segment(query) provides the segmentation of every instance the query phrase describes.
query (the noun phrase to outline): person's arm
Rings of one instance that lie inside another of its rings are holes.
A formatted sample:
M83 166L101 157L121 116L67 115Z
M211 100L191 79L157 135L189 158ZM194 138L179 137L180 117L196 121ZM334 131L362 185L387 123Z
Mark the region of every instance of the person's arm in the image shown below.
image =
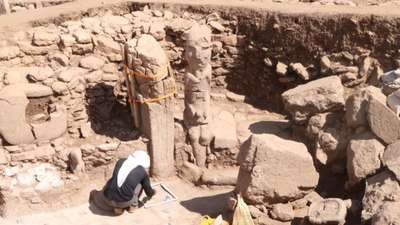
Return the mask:
M141 184L145 192L148 197L152 197L155 193L155 192L151 186L150 179L149 180L149 176L146 171L145 174L142 180L141 179Z

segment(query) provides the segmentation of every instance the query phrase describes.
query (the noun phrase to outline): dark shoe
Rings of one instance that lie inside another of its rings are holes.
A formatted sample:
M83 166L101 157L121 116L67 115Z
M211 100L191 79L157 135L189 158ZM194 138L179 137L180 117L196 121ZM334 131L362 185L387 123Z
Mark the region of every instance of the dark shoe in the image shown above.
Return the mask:
M139 207L136 205L132 205L130 206L126 209L128 213L132 213Z
M123 208L114 208L113 210L115 214L119 215L123 214L124 210Z

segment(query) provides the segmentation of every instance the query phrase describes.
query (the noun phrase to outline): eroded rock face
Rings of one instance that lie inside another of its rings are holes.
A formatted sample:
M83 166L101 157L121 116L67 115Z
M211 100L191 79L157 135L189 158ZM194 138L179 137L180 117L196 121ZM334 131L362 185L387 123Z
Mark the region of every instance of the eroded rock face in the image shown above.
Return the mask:
M301 198L312 191L317 185L319 176L315 169L311 155L309 154L305 145L301 143L282 139L276 136L267 134L253 135L242 145L238 158L240 168L236 190L242 192L247 200L251 203L259 204L264 203L278 203Z
M366 111L369 100L372 97L383 103L387 102L386 101L386 97L379 88L372 86L367 87L359 90L355 93L350 96L346 101L345 105L346 111L345 117L347 126L354 128L361 126L365 126L368 124Z
M395 142L394 143L387 146L383 155L382 160L383 165L387 167L391 172L393 172L398 180L400 179L400 140L399 140Z
M334 198L330 198L328 199L324 199L320 201L315 202L311 204L309 209L308 214L309 221L313 224L344 224L345 218L347 213L347 209L345 204L342 199Z
M349 132L344 125L343 118L343 113L341 110L340 112L326 113L318 114L310 118L308 122L307 130L307 134L311 140L315 142L315 156L319 163L324 165L333 161L339 158L344 158L346 154L346 148L349 140Z
M285 108L289 111L292 116L293 120L299 123L303 123L311 116L317 113L325 112L330 111L335 111L342 108L344 104L344 90L340 80L337 76L332 76L330 77L322 78L308 83L303 85L300 85L283 93L282 98Z
M362 203L362 220L366 221L372 218L378 211L381 205L392 202L400 202L400 188L395 176L390 172L390 171L386 170L366 180L366 185L364 197Z
M349 178L349 184L354 185L364 179L369 175L374 174L381 166L381 158L385 149L385 146L377 140L376 136L371 132L365 132L356 138L350 141L347 150L347 170Z
M373 216L371 224L374 225L389 225L387 224L394 225L400 225L400 202L388 202L384 204L378 209L377 213Z
M385 102L383 103L377 99L371 97L367 109L367 115L368 123L371 129L374 133L376 135L381 139L387 144L394 143L400 136L400 121L396 114L388 107L387 107Z

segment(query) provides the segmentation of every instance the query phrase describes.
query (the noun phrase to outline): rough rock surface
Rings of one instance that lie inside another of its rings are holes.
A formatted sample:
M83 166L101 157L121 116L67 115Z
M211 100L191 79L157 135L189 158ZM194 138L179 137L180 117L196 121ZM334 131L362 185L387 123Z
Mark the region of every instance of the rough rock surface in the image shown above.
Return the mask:
M393 172L398 180L400 179L400 140L397 141L387 146L385 150L383 155L382 160L383 165L387 167L391 172Z
M347 149L347 169L349 180L350 185L356 184L368 176L374 174L381 166L381 159L386 146L379 142L374 134L370 132L366 132L352 140L350 142Z
M280 204L274 204L272 209L270 213L271 213L272 218L281 221L290 221L294 218L294 214L292 205L290 204L284 204L278 203Z
M315 202L311 204L309 209L308 214L309 221L313 224L344 224L345 218L346 218L347 210L346 206L342 199L334 198L327 198L329 199L324 199L320 201Z
M344 103L344 90L340 80L337 76L332 76L330 77L322 78L308 83L303 85L300 85L283 93L282 98L285 108L289 111L292 116L293 120L299 123L303 123L312 115L317 113L331 111L335 111L343 107Z
M369 100L372 97L383 103L387 102L386 101L386 96L382 93L380 89L373 86L369 86L359 90L353 94L347 99L345 104L346 112L345 117L347 125L350 127L356 128L360 126L365 126L368 124L366 111Z
M386 103L383 103L378 100L374 98L371 98L367 110L367 117L369 125L371 129L375 134L377 136L381 139L387 144L390 144L396 141L400 136L400 121L396 114L388 107L387 108Z
M242 146L238 156L238 160L240 167L236 189L242 192L247 200L252 203L278 203L291 200L299 199L313 190L317 185L319 176L314 167L312 158L304 144L292 141L285 140L273 135L265 134L260 135L252 135Z
M237 147L238 143L238 139L236 131L236 124L235 120L233 116L230 112L223 110L222 111L215 115L213 123L214 130L213 131L215 137L214 142L214 147L217 149L231 149Z
M366 185L364 197L362 201L362 208L363 208L361 217L363 221L370 220L378 211L380 206L388 202L400 202L400 188L397 180L393 174L389 171L386 170L366 180Z
M376 213L373 217L371 223L373 225L389 225L387 224L395 225L399 225L400 223L400 202L386 202L378 209Z

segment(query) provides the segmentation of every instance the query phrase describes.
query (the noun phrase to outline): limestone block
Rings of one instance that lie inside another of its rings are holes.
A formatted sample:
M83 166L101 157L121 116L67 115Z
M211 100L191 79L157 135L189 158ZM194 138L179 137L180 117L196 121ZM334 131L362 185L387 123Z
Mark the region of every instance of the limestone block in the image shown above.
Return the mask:
M397 90L388 96L387 100L387 104L398 117L400 117L400 89Z
M34 141L34 137L31 131L31 128L25 119L25 108L29 102L24 92L18 87L15 88L14 85L9 85L0 90L0 133L5 140L10 144L15 145L25 143L30 143Z
M63 34L65 35L60 35L61 43L62 43L64 47L69 47L73 46L76 42L76 40L72 35L68 34Z
M58 80L62 81L63 82L69 82L73 80L74 78L79 77L83 77L85 72L85 70L81 68L77 67L68 67L68 68L60 72L60 73L58 76Z
M366 186L364 196L362 202L362 212L361 217L362 221L366 221L371 219L377 212L379 210L380 206L388 202L400 202L400 188L396 178L390 171L384 170L386 171L381 172L366 180Z
M54 93L58 94L62 94L68 91L68 87L66 83L57 81L55 82L51 85L51 87Z
M67 129L67 110L65 106L61 104L57 104L59 105L56 105L56 111L51 113L50 116L50 120L43 123L37 124L31 124L33 132L35 136L36 140L41 141L47 140L51 140L60 137Z
M80 131L83 138L85 138L89 137L93 135L93 131L91 127L91 123L89 122L85 123L84 123L80 125Z
M105 144L97 145L96 148L99 149L99 150L104 152L116 150L120 144L121 143L109 143Z
M350 96L346 101L345 106L346 112L345 116L346 122L349 127L356 128L360 126L365 126L368 124L367 117L366 109L370 98L376 99L383 103L387 102L386 101L386 96L382 93L380 89L373 86L369 86L359 90Z
M16 71L13 70L9 71L4 75L4 83L9 85L12 84L17 84L21 82L22 80L21 75L23 75L18 72L20 71Z
M310 75L306 68L300 63L292 63L291 62L290 67L301 79L306 81L310 79Z
M105 63L105 60L97 57L95 56L87 56L89 57L82 58L79 64L80 66L80 67L88 69L91 71L101 69Z
M214 127L213 132L215 137L214 140L214 148L219 149L230 149L234 148L238 146L238 139L236 131L236 122L233 116L230 112L223 110L216 115L215 115L212 127Z
M232 186L236 185L238 173L239 171L239 167L234 167L232 168L216 168L206 169L203 171L203 175L201 177L201 183L203 184L216 185L232 185Z
M371 98L367 107L367 117L368 123L372 131L381 139L387 144L390 144L396 141L400 136L400 121L396 114L389 108L387 107L385 102L382 102L374 98Z
M272 218L281 221L291 221L294 217L294 213L293 208L291 204L284 204L278 203L280 204L274 204L271 211L270 210L271 216Z
M371 225L389 225L387 224L399 225L400 223L400 202L386 202L379 208L372 218Z
M100 19L91 17L87 18L82 18L81 23L82 21L82 27L96 34L101 32L101 23Z
M48 46L57 43L59 40L59 34L54 32L48 32L36 31L33 35L33 39L32 41L34 45L39 46Z
M122 54L120 53L121 49L120 44L112 39L112 38L105 35L101 35L97 37L97 41L98 45L97 48L98 50L107 54L113 53L118 54Z
M27 97L45 97L53 95L53 92L51 88L47 86L39 84L31 83L27 83L29 84L17 84L14 86L19 86L25 93Z
M400 140L397 140L397 141L387 146L383 155L382 160L383 165L387 167L390 171L394 173L397 179L400 180Z
M337 76L332 76L330 77L322 78L296 87L287 91L282 94L282 99L285 107L290 113L294 121L300 123L305 122L308 118L314 114L322 112L331 111L335 111L342 108L344 104L344 90L340 80Z
M240 95L229 91L227 93L226 91L226 96L228 100L235 102L244 102L246 98L244 95Z
M53 44L54 45L44 46L34 46L30 44L32 43L25 41L21 41L23 42L19 42L19 46L21 51L26 54L29 55L44 55L52 51L57 51L58 49L57 45Z
M78 30L80 31L76 31L73 35L73 36L75 39L77 43L82 44L87 44L92 42L92 39L90 33L86 32L88 31L82 30Z
M380 143L372 132L367 132L362 134L356 138L350 141L347 150L347 170L349 178L349 184L354 185L358 183L369 175L373 175L381 166L381 158L386 147Z
M279 62L278 62L276 66L276 73L281 76L285 76L286 75L288 66L283 63Z
M180 18L174 18L166 23L166 28L167 30L171 30L174 33L182 34L183 33L191 28L194 23L195 22L186 19Z
M326 56L322 56L320 60L320 65L321 73L323 74L327 74L331 69L331 63L330 59Z
M37 72L29 73L28 75L29 79L30 79L37 82L45 80L51 77L52 77L55 72L54 71L51 67L47 66L45 67L40 67Z
M308 218L311 223L316 225L323 224L344 224L347 212L347 209L345 204L342 199L334 198L328 198L311 204L308 213Z
M225 27L217 21L209 21L208 24L212 29L217 31L219 32L223 32L225 31Z
M120 77L116 74L103 74L102 76L102 80L108 82L117 81L119 78Z
M82 153L80 148L72 148L69 156L70 164L71 165L69 165L72 172L75 173L79 174L80 173L85 172L85 164L82 158Z
M88 74L84 75L85 81L88 83L98 83L102 80L103 72L102 70L98 70L94 71Z
M152 23L150 27L149 34L153 36L157 41L163 40L166 36L165 30L165 26L164 24L159 22L154 22L156 23Z
M17 46L6 46L4 47L0 47L0 60L7 60L12 59L16 57L20 54L20 48Z
M90 53L92 53L94 51L94 47L92 43L88 43L90 44L74 44L71 49L72 49L72 53L75 54L80 55L84 55Z
M185 162L179 171L179 175L181 178L193 183L196 184L200 181L201 175L202 177L203 172L200 167L199 167L194 164L189 162Z
M286 201L298 199L313 191L318 182L319 176L313 164L313 160L305 145L301 143L287 140L268 134L260 134L258 135L252 135L246 142L242 144L238 158L240 169L236 189L241 191L249 202L258 204L265 203L278 203Z
M238 39L237 35L222 35L221 38L221 42L225 44L225 45L232 46L238 46Z

